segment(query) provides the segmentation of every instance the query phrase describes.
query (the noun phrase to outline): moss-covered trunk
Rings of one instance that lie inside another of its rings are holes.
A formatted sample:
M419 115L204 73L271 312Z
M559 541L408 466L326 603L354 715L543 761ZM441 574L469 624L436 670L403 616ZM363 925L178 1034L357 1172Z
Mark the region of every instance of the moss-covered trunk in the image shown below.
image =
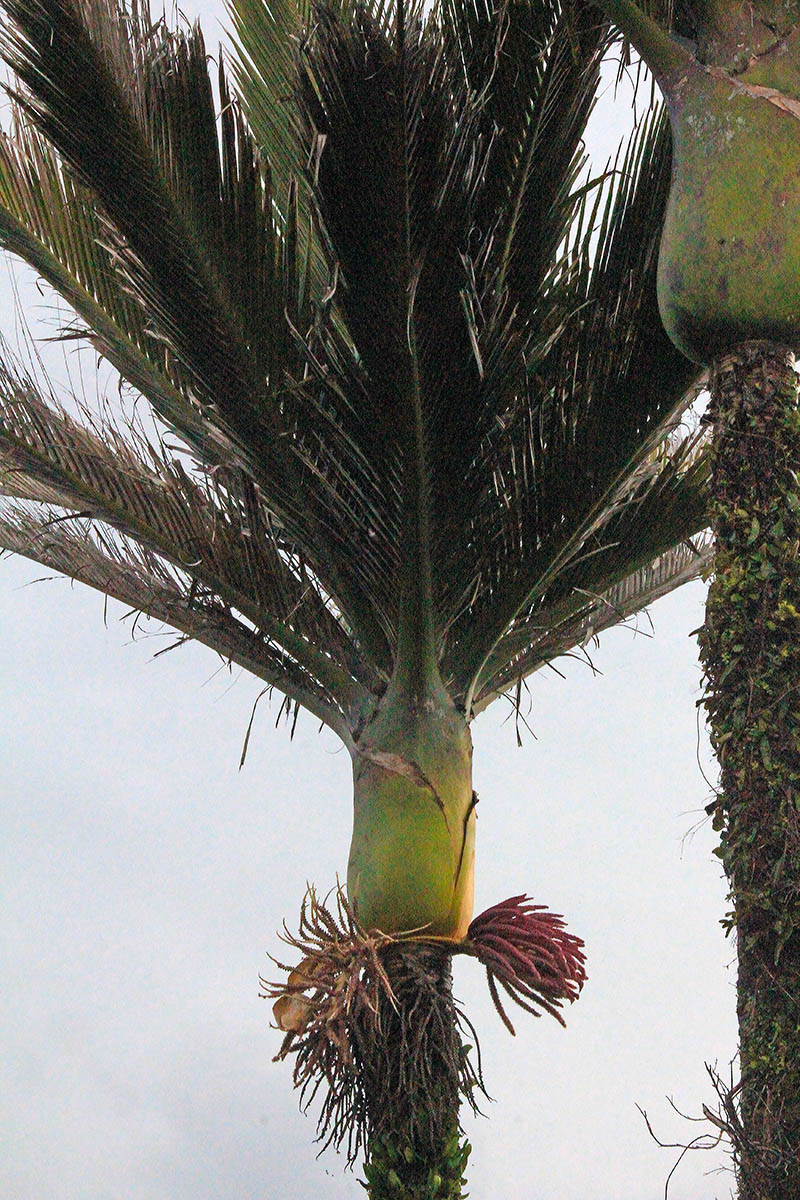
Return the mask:
M682 37L674 37L634 0L596 0L649 64L665 97L673 136L673 172L658 265L658 305L668 334L686 356L711 367L714 475L712 506L717 555L701 648L706 677L709 725L720 764L721 788L714 815L733 906L728 922L737 937L741 1078L738 1107L725 1106L735 1153L741 1200L798 1200L800 1196L800 569L800 440L796 378L787 346L800 346L800 12L799 0L690 0L674 9Z
M721 835L719 852L730 883L732 907L727 923L736 933L739 967L737 998L741 1060L740 1127L733 1126L740 1200L797 1200L800 1195L800 478L800 424L797 381L790 352L772 344L751 342L713 367L711 415L714 439L713 520L718 550L700 648L707 681L706 701L713 745L720 761L721 787L714 822Z

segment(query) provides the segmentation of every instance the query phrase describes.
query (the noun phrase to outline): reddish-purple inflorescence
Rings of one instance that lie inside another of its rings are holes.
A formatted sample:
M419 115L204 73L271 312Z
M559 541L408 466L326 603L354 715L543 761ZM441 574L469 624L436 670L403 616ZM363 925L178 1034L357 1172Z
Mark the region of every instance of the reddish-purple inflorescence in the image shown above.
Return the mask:
M565 1022L559 1010L565 1000L572 1002L577 999L586 978L582 940L566 931L564 918L533 902L523 893L507 899L491 907L474 919L459 950L474 956L485 966L491 995L499 1015L513 1036L515 1030L502 1005L498 991L497 983L517 1005L537 1016L546 1010L564 1026Z

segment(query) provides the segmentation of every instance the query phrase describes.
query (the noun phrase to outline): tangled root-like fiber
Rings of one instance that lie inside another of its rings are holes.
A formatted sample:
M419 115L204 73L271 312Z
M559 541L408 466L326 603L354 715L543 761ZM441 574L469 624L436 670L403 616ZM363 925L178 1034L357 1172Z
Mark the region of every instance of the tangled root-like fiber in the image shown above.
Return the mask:
M438 1158L451 1136L462 1098L477 1112L476 1090L484 1092L476 1034L452 996L451 953L439 943L397 943L386 949L383 960L392 985L395 1003L380 1005L376 1022L368 1022L356 1030L357 1054L369 1119L368 1140L401 1136L422 1160ZM476 1044L477 1064L473 1064L460 1033L467 1026Z
M476 1092L484 1090L475 1030L452 996L451 960L455 953L476 957L486 967L490 993L501 1019L513 1035L515 1030L500 1000L498 986L519 1006L538 1017L545 1010L564 1025L561 1006L577 999L585 979L583 941L566 931L563 919L520 894L491 907L473 921L463 942L426 938L423 930L391 935L361 928L341 888L323 902L310 887L303 902L297 936L284 924L282 940L300 954L302 960L294 967L273 960L289 977L281 983L261 980L284 1038L277 1060L295 1054L293 1081L300 1090L302 1108L308 1107L326 1083L317 1130L322 1146L346 1147L348 1163L385 1139L399 1137L423 1156L435 1157L453 1138L453 1123L462 1099L477 1111ZM461 1038L465 1029L476 1048L475 1064Z
M285 1035L276 1060L295 1054L293 1077L305 1110L314 1101L323 1083L327 1084L318 1121L318 1138L324 1148L344 1149L351 1164L382 1136L399 1131L423 1154L436 1152L452 1135L452 1120L463 1097L476 1109L475 1091L482 1088L479 1059L474 1066L459 1031L473 1028L452 997L450 962L453 947L448 943L421 942L361 929L341 888L336 889L333 910L309 888L302 905L298 935L292 934L284 924L283 940L303 956L296 968L272 959L289 977L284 983L261 980L264 997L274 999L273 1015Z

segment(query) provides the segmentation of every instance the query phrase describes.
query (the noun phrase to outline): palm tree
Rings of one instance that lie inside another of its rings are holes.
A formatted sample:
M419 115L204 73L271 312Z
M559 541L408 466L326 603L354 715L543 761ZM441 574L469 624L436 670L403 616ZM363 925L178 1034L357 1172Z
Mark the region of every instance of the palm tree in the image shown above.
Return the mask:
M499 994L556 1016L583 983L582 946L553 915L516 896L472 920L476 794L472 791L470 720L502 695L517 696L525 676L704 569L707 465L695 439L677 428L701 373L660 331L655 302L656 243L670 175L668 131L657 115L645 122L612 168L589 180L582 143L610 34L592 13L567 14L555 0L493 4L443 0L428 13L407 5L238 1L232 8L238 46L232 81L220 63L215 90L200 29L173 31L141 10L102 0L4 0L3 54L15 74L11 130L0 143L0 240L68 301L76 316L63 335L88 341L151 408L152 424L71 412L5 355L0 399L1 547L33 558L199 640L282 693L289 712L305 709L336 733L353 757L354 825L345 896L305 898L288 977L268 986L300 1086L311 1096L323 1085L321 1134L355 1156L366 1150L370 1195L459 1197L468 1148L459 1138L458 1107L481 1083L462 1045L449 979L451 955L470 952L484 962L499 1015L510 1025Z
M658 287L661 316L672 341L694 360L710 367L712 447L712 524L716 541L715 575L700 645L707 682L706 708L721 773L721 791L713 808L733 908L724 923L737 934L741 1079L736 1096L728 1096L724 1125L733 1141L742 1200L788 1200L800 1194L800 876L800 709L797 698L800 574L798 570L798 384L792 352L800 342L800 208L797 182L800 165L800 9L795 5L690 2L676 7L675 31L628 0L602 0L602 6L649 64L667 101L672 128L675 165L660 252Z

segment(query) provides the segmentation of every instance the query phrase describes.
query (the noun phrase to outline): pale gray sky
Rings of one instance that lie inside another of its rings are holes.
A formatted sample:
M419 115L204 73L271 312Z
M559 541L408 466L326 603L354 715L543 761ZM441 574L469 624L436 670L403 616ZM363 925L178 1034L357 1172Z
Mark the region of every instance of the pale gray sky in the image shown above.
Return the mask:
M131 638L120 609L88 590L58 579L29 585L43 570L19 559L0 562L0 808L3 893L3 986L0 996L1 1195L13 1200L344 1200L364 1194L333 1153L315 1159L313 1120L298 1113L288 1065L270 1062L280 1042L257 986L283 917L294 921L307 879L325 890L346 867L351 803L349 761L332 736L301 717L293 743L263 700L242 772L237 762L258 683L224 669L204 648L186 647L152 661L164 638ZM644 1106L663 1141L686 1141L701 1130L674 1114L665 1097L693 1116L713 1098L703 1062L726 1069L736 1042L733 949L718 927L726 893L708 822L687 840L711 794L697 760L715 777L695 709L701 686L692 631L702 622L704 587L697 583L658 603L638 634L612 630L593 654L600 677L574 661L565 664L566 682L547 670L532 680L531 736L520 750L502 704L480 717L474 728L476 788L479 794L476 912L523 889L561 913L587 942L589 980L564 1029L521 1014L512 1040L492 1010L481 970L457 961L455 985L481 1036L487 1082L494 1101L468 1128L474 1145L469 1191L480 1200L659 1200L677 1152L655 1147L635 1106ZM672 1180L670 1200L726 1200L733 1188L722 1151L688 1155Z

